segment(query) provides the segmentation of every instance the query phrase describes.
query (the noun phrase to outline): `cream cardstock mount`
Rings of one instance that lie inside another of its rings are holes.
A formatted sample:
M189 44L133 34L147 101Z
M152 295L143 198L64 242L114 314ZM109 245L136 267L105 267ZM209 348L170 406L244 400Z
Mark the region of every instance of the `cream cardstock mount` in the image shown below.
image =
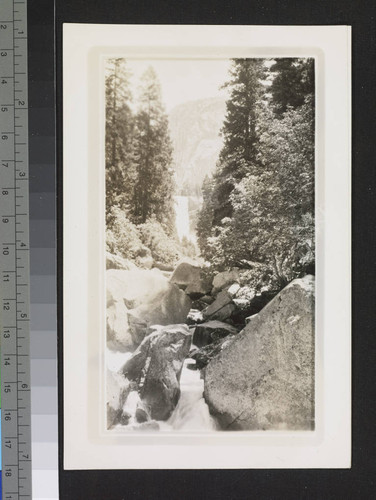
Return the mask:
M76 25L64 25L63 42L64 168L64 468L71 469L171 468L295 468L350 467L351 352L350 315L350 29L346 27L136 26ZM316 426L313 432L257 431L196 434L186 433L108 435L104 423L104 359L103 340L105 336L104 230L104 60L110 56L151 59L156 58L226 59L236 57L314 57L316 65L316 241L317 245L316 364Z

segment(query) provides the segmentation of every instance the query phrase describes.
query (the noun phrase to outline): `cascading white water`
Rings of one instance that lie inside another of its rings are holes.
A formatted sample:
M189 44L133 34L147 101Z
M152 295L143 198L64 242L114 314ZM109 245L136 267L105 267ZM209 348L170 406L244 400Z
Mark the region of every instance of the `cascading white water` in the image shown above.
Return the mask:
M183 431L212 431L218 429L216 422L210 414L209 409L203 397L204 383L200 376L200 370L191 370L187 366L194 361L188 357L184 362L180 380L180 386L181 394L177 405L171 416L166 422L162 421L158 421L160 431L174 431L178 430ZM117 353L107 350L106 357L106 362L107 368L114 372L118 372L123 365L132 355L132 353ZM115 427L118 432L130 430L132 426L123 426L119 424ZM131 400L126 403L126 410L133 405L135 410L137 399ZM134 424L133 419L129 424Z
M200 370L191 370L186 366L193 361L187 358L184 363L180 381L180 385L181 393L179 401L173 413L167 422L159 422L161 431L181 430L182 431L212 431L217 429L217 424L209 412L209 409L203 397L204 383L200 376Z

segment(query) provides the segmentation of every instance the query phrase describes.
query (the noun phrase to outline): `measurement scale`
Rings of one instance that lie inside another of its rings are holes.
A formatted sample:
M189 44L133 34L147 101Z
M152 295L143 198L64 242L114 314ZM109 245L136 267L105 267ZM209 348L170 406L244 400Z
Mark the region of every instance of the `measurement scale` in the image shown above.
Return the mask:
M0 246L1 350L1 429L2 453L2 500L18 500L32 498L31 489L31 423L30 378L29 299L29 250L28 111L27 46L27 0L1 0L0 7L0 217Z

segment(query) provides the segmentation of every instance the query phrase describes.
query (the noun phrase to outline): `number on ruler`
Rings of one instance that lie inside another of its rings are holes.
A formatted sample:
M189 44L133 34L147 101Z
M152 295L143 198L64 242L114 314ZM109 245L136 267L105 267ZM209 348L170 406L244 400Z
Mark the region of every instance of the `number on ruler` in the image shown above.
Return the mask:
M5 179L0 187L0 228L7 239L2 239L0 246L0 280L3 290L0 305L0 310L5 321L0 331L2 342L1 365L4 371L2 385L2 419L4 436L2 461L3 471L3 498L7 500L19 500L23 498L31 498L31 466L20 463L31 461L29 448L31 443L27 429L30 409L29 396L30 387L28 365L28 305L22 305L27 299L23 298L24 288L18 288L18 276L22 277L22 286L28 285L28 257L25 258L29 249L28 234L28 216L25 201L17 214L20 201L28 189L27 155L28 151L27 48L26 19L27 9L26 0L0 0L0 66L2 70L0 76L0 147L2 154L0 161L0 175Z

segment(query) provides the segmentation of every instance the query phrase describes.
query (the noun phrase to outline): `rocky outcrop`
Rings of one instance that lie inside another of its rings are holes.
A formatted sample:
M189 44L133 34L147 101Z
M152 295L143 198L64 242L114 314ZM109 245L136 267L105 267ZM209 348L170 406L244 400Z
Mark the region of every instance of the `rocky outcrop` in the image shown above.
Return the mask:
M223 338L231 334L236 334L237 332L236 328L226 323L219 321L214 320L199 324L195 328L193 336L193 344L198 347L202 347L212 343L213 342Z
M222 290L218 295L213 303L203 310L203 315L205 319L224 321L228 319L235 310L235 305L233 304L231 295L225 290Z
M166 264L156 261L154 263L154 268L156 268L162 271L167 272L172 272L174 271L174 267L172 265Z
M140 343L149 331L150 326L155 324L164 325L175 324L185 322L192 302L187 295L175 285L170 283L160 272L153 272L142 270L123 271L119 270L108 270L106 274L107 298L107 344L110 349L122 351L134 350Z
M110 349L122 351L122 352L134 349L134 344L129 328L127 312L127 308L122 301L115 301L111 299L107 300L106 317L106 325L107 345Z
M151 270L153 268L154 264L154 260L152 256L150 255L147 255L143 256L138 256L136 260L138 267L142 268L143 269Z
M164 327L156 327L156 331L147 336L121 370L122 374L128 379L137 383L139 394L145 411L152 419L161 420L167 420L178 402L180 394L179 382L184 360L187 356L190 348L192 335L187 326L181 324Z
M119 256L106 252L106 268L107 270L111 269L128 270L137 269L137 266L132 262Z
M175 269L170 279L170 282L176 284L180 288L184 290L192 283L196 281L200 280L201 269L197 266L195 266L187 262L181 262Z
M239 284L238 283L234 283L226 289L229 295L233 298L238 294L241 288Z
M274 298L278 291L268 290L260 292L256 292L246 287L241 288L233 299L233 302L236 307L231 317L235 324L246 324L250 319L250 317L258 313Z
M185 322L191 306L191 302L187 295L186 295L174 285L168 284L168 288L164 292L159 294L150 301L145 301L140 305L129 312L129 322L132 335L138 345L149 331L149 327L153 325L172 325Z
M203 305L204 303L204 307L213 303L215 299L215 298L210 295L206 295L202 297L201 296L200 300Z
M233 269L216 274L213 280L213 288L212 293L214 294L222 290L230 285L239 281L239 271L237 268L233 268Z
M250 430L273 429L308 430L314 427L314 339L314 279L311 275L293 281L256 315L252 317L244 330L233 338L207 365L204 372L205 387L204 396L212 414L216 416L224 429L239 429Z
M200 298L204 296L209 292L211 288L211 284L209 284L202 279L201 279L197 281L188 285L185 291L186 294L193 300L199 299Z
M149 413L145 405L141 401L137 403L135 414L135 418L138 423L143 423L151 420Z
M194 349L190 352L189 357L196 361L195 365L189 368L202 370L213 359L225 348L226 348L235 337L236 336L231 334L226 337L215 341L201 348Z
M187 324L190 325L194 325L199 324L204 322L204 320L203 315L201 311L197 309L191 309L187 317Z
M107 400L107 427L110 428L117 423L121 423L123 411L123 407L131 390L131 384L123 375L107 370L107 375L106 382L107 388L106 392Z
M203 279L201 275L202 271L200 267L191 264L187 262L181 262L176 268L171 277L170 282L175 284L181 288L190 298L195 299L199 298L207 294L211 289L211 283Z

